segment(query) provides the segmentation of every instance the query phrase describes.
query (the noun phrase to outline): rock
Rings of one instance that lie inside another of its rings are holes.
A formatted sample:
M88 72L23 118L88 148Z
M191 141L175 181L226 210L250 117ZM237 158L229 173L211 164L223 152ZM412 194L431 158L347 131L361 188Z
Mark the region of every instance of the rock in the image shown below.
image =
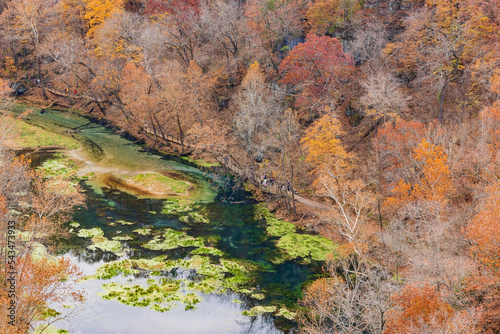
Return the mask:
M17 96L22 95L28 91L28 89L24 84L17 82L10 87L14 90L14 94Z

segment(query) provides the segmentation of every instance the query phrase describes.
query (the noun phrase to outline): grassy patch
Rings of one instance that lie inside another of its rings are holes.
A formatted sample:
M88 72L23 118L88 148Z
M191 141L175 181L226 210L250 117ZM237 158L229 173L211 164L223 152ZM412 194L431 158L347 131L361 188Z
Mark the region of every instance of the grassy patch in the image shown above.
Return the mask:
M51 132L39 127L31 125L21 120L15 120L14 127L15 131L19 136L13 140L16 146L25 147L35 147L56 146L60 146L69 149L75 149L79 148L79 144L75 139ZM0 122L5 122L10 121L5 117L0 117Z

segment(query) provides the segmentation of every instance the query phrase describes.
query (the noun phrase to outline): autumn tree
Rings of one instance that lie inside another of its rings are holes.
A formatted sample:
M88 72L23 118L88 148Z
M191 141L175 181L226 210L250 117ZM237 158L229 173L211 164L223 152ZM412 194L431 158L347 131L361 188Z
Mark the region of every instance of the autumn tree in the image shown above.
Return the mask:
M305 1L299 0L270 1L264 0L253 0L247 2L245 6L245 15L247 19L248 34L247 38L257 50L261 51L269 61L274 70L279 74L279 53L286 48L286 42L303 35L303 28L302 15L306 8Z
M437 332L444 333L459 333L474 333L474 318L466 312L456 311L451 305L442 299L438 289L427 284L420 286L408 285L398 294L393 297L394 302L396 305L389 314L386 333L389 334L396 333L400 334L421 333L433 333Z
M498 314L500 307L498 291L497 287L500 280L499 271L500 256L499 237L498 231L500 227L500 187L498 182L485 188L488 196L481 204L479 208L479 213L475 216L470 224L465 230L466 235L470 240L472 244L470 250L470 254L474 259L478 270L470 278L468 282L468 289L474 298L476 303L482 308L479 318L481 327L487 329L495 331L499 329Z
M37 67L37 75L41 86L44 99L47 99L44 80L41 69L42 61L39 47L43 40L46 36L50 27L51 22L54 17L54 10L56 3L52 1L26 0L11 2L9 8L10 14L12 17L13 27L20 39L28 43L31 47L33 51Z
M317 35L322 35L327 34L331 35L346 28L352 20L355 13L361 9L361 4L356 0L319 0L317 1L310 2L306 17L311 28L310 31Z
M298 317L301 333L313 334L342 333L385 333L388 312L392 306L391 295L396 288L394 282L390 281L389 272L382 268L372 267L352 256L339 252L338 258L329 260L326 267L330 277L317 279L305 290L304 295L300 302L303 307Z
M152 17L152 21L157 23L162 30L162 34L157 37L161 38L172 54L179 58L187 68L191 61L195 60L196 55L196 51L201 45L201 37L204 33L200 25L201 23L200 19L201 9L199 0L185 0L181 1L163 0L147 1L144 12Z
M124 0L85 0L85 13L84 18L87 22L89 29L87 33L87 37L91 39L94 37L101 24L115 12L123 8L124 4Z
M345 84L349 81L354 65L352 56L345 54L340 43L337 39L326 36L319 37L309 33L305 43L300 44L288 53L280 67L280 72L282 76L281 83L293 86L299 93L297 100L297 105L305 107L317 108L322 105L331 105L341 96Z
M242 40L243 35L242 26L243 14L238 1L215 0L213 1L204 1L201 5L200 24L201 32L206 39L219 46L216 50L223 53L227 60L228 68L233 61L238 71L240 68L240 53L243 45Z
M82 302L83 293L73 287L82 275L79 269L66 258L53 258L46 250L50 244L50 238L56 234L62 236L62 224L67 222L74 206L83 204L83 197L78 187L59 177L45 179L38 173L32 172L26 159L16 157L2 149L0 155L0 215L1 219L0 232L7 236L7 221L16 221L15 255L6 252L13 249L6 246L6 239L1 240L0 248L3 256L0 262L2 270L0 276L0 300L10 304L9 290L8 272L16 271L16 280L15 317L14 326L6 324L11 320L7 308L1 310L0 327L6 333L24 333L31 329L36 320L44 319L50 323L63 318ZM51 309L55 311L47 313Z
M365 90L365 94L361 97L360 101L366 108L365 113L368 115L373 115L376 121L398 117L407 110L407 102L409 98L405 96L401 89L401 86L393 75L389 73L379 72L377 73L370 74L366 81L362 82L362 85Z
M259 64L255 62L249 66L247 73L242 82L238 99L239 112L235 117L235 133L240 138L242 145L245 149L254 159L261 160L264 158L267 149L276 143L273 142L272 130L278 119L280 111L279 98L276 93L270 90Z
M484 27L472 27L466 20L474 11L466 1L451 1L429 0L425 2L425 8L414 12L407 18L405 31L397 42L388 44L385 51L395 59L401 75L422 85L427 91L421 93L437 102L437 119L442 122L446 101L453 107L460 103L467 103L466 96L471 83L467 81L467 74L478 55L482 31ZM487 19L484 15L483 23L487 23Z

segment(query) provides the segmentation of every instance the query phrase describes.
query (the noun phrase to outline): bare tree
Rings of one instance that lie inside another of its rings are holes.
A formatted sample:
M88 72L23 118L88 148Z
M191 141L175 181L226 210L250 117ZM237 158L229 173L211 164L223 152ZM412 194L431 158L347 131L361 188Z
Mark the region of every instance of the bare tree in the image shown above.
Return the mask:
M362 85L365 90L365 94L361 97L360 102L365 106L367 115L374 115L377 120L383 118L393 118L401 115L405 111L407 110L407 104L409 97L405 96L401 89L401 85L391 73L379 71L381 72L377 72L371 73L366 81L362 82Z

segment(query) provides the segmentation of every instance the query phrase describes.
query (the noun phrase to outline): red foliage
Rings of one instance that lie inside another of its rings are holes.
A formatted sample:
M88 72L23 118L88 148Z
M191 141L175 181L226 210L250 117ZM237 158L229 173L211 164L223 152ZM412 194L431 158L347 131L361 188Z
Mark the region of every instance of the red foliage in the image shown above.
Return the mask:
M339 97L343 90L343 86L348 82L354 69L354 62L351 55L345 54L338 39L325 36L319 37L313 34L309 34L305 42L298 45L292 50L289 53L280 66L280 72L283 77L280 83L294 85L302 91L296 103L300 106L306 106L324 99L334 99Z

